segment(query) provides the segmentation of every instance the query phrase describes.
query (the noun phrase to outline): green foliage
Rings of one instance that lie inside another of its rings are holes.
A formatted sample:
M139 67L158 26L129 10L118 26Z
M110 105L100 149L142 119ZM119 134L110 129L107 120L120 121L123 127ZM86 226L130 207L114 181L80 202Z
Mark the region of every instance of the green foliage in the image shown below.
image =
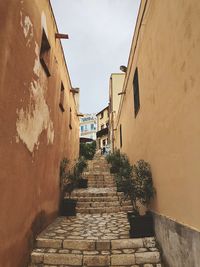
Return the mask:
M81 176L84 170L87 166L87 164L86 160L82 157L80 157L76 163L71 171L67 171L66 169L69 162L65 157L61 162L60 167L60 173L61 189L63 193L66 192L69 194L69 198L74 189L77 187L79 179L81 179Z
M154 197L155 193L155 189L153 186L153 182L151 169L150 164L144 161L144 160L140 160L134 165L133 170L137 188L137 197L141 203L147 207L150 203L151 199Z
M111 166L111 172L114 172L118 191L122 191L124 193L125 199L130 199L132 203L134 212L138 215L139 211L137 203L139 202L147 207L150 203L150 200L154 197L155 191L153 184L151 169L149 164L143 160L139 160L134 166L131 165L127 156L118 150L111 154L106 157L108 162Z
M80 143L80 157L84 157L87 160L92 160L96 151L96 143L95 141L91 143Z

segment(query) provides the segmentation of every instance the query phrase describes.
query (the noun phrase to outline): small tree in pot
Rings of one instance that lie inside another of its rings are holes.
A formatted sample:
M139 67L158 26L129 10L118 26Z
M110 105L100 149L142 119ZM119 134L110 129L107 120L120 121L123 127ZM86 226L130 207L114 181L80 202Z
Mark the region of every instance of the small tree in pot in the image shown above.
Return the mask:
M87 188L88 186L88 179L85 179L83 176L82 178L82 174L84 170L87 166L87 163L85 158L84 157L80 157L76 165L75 166L75 170L78 182L78 188Z
M71 173L66 170L69 162L65 157L61 162L60 167L60 179L61 195L60 208L60 212L61 216L75 216L76 214L76 206L77 200L73 199L71 199L71 194L73 190L77 187L77 177L78 176L74 175L74 169L72 173ZM66 192L68 196L68 198L65 198Z
M135 189L131 192L130 198L133 198L135 205L136 209L135 210L136 212L129 217L130 225L130 236L133 237L142 237L153 236L154 234L154 230L153 219L152 215L148 210L149 205L151 200L154 196L155 194L155 190L153 186L152 174L151 171L150 164L146 162L143 160L139 160L133 167L133 176L132 180L133 186L131 186ZM144 206L145 206L147 211L145 215L139 215L138 213L139 209L138 206L138 202Z

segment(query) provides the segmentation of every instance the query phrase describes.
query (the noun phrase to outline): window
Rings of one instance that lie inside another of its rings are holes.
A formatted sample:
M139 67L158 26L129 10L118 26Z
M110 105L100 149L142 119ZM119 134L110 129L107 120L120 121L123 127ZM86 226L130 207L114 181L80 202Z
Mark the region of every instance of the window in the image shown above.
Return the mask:
M60 97L60 99L59 106L62 112L64 112L65 111L64 106L64 87L62 82L61 82Z
M85 125L85 131L87 131L87 125Z
M91 124L91 130L94 130L94 124Z
M103 146L107 145L106 144L106 139L104 139L103 142Z
M70 107L70 111L69 124L69 128L72 129L72 111Z
M81 126L81 132L85 131L84 130L84 126Z
M100 119L102 119L104 115L103 112L101 112L100 117Z
M122 127L120 123L120 147L122 147Z
M133 81L133 85L134 97L134 105L135 117L136 117L140 108L140 104L139 91L138 73L138 69L136 68Z
M50 48L51 48L45 32L43 29L42 38L40 52L40 61L43 68L47 76L49 77L50 75L49 67L50 63Z

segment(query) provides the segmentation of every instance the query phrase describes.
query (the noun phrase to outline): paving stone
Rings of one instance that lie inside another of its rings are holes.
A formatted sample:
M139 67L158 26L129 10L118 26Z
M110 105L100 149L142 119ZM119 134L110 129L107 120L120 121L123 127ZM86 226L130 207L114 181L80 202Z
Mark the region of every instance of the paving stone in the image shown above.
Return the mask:
M160 261L160 253L158 252L145 252L143 253L135 253L136 263L139 264L154 263L159 263Z
M36 264L43 263L44 255L44 253L38 252L32 252L31 257L31 259L32 263Z
M99 250L109 250L110 248L110 244L111 246L110 240L98 240L100 241L96 241L96 249Z
M123 251L122 249L123 253L128 254L134 253L136 251L133 249L123 249Z
M112 250L112 254L121 254L123 252L120 250Z
M76 249L78 248L80 250L95 250L95 242L92 240L64 240L63 244L63 248L70 249Z
M82 264L82 260L83 256L82 255L64 254L45 254L44 257L44 263L47 264L66 264L74 266L74 265L77 266L77 265L81 266Z
M36 240L36 246L39 248L61 248L62 246L62 240L50 239L46 239L40 238Z
M143 240L141 239L124 239L122 240L112 240L111 243L111 248L113 249L117 249L134 248L138 248L143 247Z
M144 238L144 246L147 248L151 248L156 246L156 242L155 237L146 237L148 238Z
M119 255L111 255L111 265L130 265L135 264L135 255L127 254L121 254Z
M86 255L98 255L99 253L99 251L83 251L83 254Z
M148 251L147 248L138 248L136 252L144 252Z
M101 255L99 256L84 256L83 259L83 265L86 266L109 266L110 264L110 256L106 255Z

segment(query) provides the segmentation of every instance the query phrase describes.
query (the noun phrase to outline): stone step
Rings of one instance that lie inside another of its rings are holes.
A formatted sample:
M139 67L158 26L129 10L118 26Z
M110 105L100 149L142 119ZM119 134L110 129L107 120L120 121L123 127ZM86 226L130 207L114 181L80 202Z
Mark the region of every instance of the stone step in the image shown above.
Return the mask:
M76 210L78 213L87 214L95 214L112 213L124 211L132 211L132 206L121 206L123 207L117 206L113 206L111 207L106 207L92 208L94 207L87 208L77 207Z
M86 202L80 201L78 199L77 207L83 208L98 207L109 207L118 206L116 207L124 206L122 207L127 206L131 206L131 202L130 201L126 201L122 202L122 204L121 206L118 200L116 201L109 201L105 202L107 201L101 202L100 201L94 202L88 202L84 201Z
M109 202L113 201L114 202L119 200L119 197L118 196L106 197L102 196L104 197L100 196L102 197L81 197L77 198L79 197L75 197L73 198L78 200L78 202Z
M82 208L87 208L96 207L94 208L101 207L109 207L118 206L116 207L120 206L119 201L112 201L110 202L78 202L77 205L78 209L79 207Z
M160 254L156 246L155 238L154 237L150 238L130 239L108 240L68 240L70 239L63 240L59 243L60 247L54 245L53 249L51 240L48 244L48 240L41 240L37 239L37 244L38 248L34 249L31 255L31 263L30 267L32 267L37 264L54 265L59 265L82 266L130 266L136 264L140 266L143 264L149 264L148 267L152 264L155 264L151 266L161 267L160 260Z
M100 184L88 184L88 187L95 188L112 188L116 190L117 189L116 185L112 185Z
M117 196L120 194L118 193L115 191L111 191L113 192L109 191L105 192L102 191L101 193L100 189L98 193L98 189L96 192L82 191L79 192L77 191L72 192L71 196L74 197L108 197ZM124 194L122 193L121 193L122 196Z

